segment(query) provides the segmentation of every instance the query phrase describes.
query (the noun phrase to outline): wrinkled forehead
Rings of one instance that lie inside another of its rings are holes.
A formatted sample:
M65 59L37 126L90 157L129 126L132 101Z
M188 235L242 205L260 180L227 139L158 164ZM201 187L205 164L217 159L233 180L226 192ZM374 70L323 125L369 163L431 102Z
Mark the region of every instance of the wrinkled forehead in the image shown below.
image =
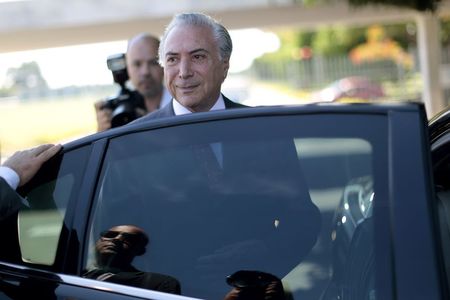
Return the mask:
M190 53L197 50L202 49L212 53L218 51L218 47L213 35L212 29L206 26L190 25L178 25L173 28L168 34L165 41L164 47L164 51L163 55L169 54L177 54Z

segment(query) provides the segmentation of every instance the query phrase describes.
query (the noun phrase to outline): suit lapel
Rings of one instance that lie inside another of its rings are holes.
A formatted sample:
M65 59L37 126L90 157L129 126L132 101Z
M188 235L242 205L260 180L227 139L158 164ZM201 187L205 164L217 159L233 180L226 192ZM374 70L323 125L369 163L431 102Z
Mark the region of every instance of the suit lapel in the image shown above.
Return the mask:
M175 101L173 99L169 102L170 103L157 111L161 112L159 113L159 117L166 117L175 116L175 113L173 107L173 103L171 102Z

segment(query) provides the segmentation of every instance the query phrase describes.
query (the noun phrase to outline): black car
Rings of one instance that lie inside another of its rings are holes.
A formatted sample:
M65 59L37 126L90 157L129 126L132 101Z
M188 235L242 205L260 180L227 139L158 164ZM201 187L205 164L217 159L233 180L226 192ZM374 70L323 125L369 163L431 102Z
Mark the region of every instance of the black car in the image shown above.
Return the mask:
M449 299L447 271L450 267L450 210L444 196L450 187L448 153L449 142L448 117L445 113L428 127L424 106L418 103L349 104L331 103L299 106L245 108L180 116L127 125L65 144L62 152L45 164L33 180L19 191L28 200L29 206L2 222L3 238L0 250L0 299L118 299L362 299Z

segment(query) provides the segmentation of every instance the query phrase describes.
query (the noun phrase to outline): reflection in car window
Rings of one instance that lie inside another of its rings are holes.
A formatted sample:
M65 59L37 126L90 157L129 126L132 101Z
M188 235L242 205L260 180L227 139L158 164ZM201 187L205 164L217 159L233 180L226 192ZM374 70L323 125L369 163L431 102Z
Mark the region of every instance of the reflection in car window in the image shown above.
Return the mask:
M98 263L96 249L97 241L105 230L130 224L142 229L148 237L145 252L131 258L132 269L125 271L108 267L108 276L100 276L96 279L135 285L130 278L136 278L130 272L140 271L172 278L179 283L181 295L210 299L232 299L236 293L248 293L252 299L262 299L267 294L277 295L274 299L334 299L348 292L369 299L375 299L374 268L368 268L374 264L371 217L372 204L376 190L374 184L382 175L386 149L385 128L382 117L377 116L363 128L356 125L363 120L360 116L307 117L283 116L210 122L203 124L188 124L157 130L135 133L112 139L102 169L90 230L89 247L85 263L85 274L106 267ZM108 239L111 259L117 258L124 240L117 234Z

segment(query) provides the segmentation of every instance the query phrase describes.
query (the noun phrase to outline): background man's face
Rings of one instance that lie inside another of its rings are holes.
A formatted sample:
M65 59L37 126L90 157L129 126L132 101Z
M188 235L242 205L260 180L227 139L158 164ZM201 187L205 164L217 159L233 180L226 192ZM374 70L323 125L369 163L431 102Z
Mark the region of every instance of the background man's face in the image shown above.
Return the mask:
M161 94L163 81L163 69L158 63L158 46L153 40L141 39L133 42L129 47L126 56L127 69L131 82L138 92L146 98L149 97L153 97Z
M220 59L218 47L210 29L206 27L192 26L177 26L170 31L165 41L163 58L164 62L164 75L165 83L174 98L179 101L182 105L193 111L208 111L214 104L220 94L221 85L226 77L229 66L229 61Z

